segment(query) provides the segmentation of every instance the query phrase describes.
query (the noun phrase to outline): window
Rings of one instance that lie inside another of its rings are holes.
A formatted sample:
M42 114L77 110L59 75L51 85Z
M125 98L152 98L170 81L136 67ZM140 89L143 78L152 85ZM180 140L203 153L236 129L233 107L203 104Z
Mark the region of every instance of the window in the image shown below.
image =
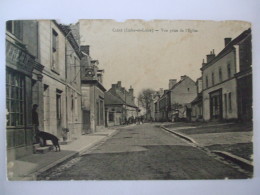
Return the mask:
M190 89L188 87L187 89L188 93Z
M219 68L219 82L222 82L222 70L223 69Z
M109 122L114 122L114 113L113 112L109 112Z
M100 124L103 125L104 123L104 104L103 100L100 100Z
M208 78L207 75L205 81L206 79L206 88L208 88Z
M57 92L56 97L56 106L57 120L61 120L61 93Z
M98 125L99 127L100 123L100 105L98 100L96 103L96 125Z
M74 110L74 98L72 94L71 97L71 110Z
M24 96L24 84L25 80L24 76L21 75L15 72L11 72L7 71L6 78L6 105L8 114L7 115L7 126L17 126L24 125L25 110L24 109L25 105Z
M229 63L227 66L227 73L228 79L231 78L231 68Z
M58 71L58 36L57 32L53 30L52 33L52 70L57 71Z
M224 104L225 110L224 111L226 116L227 114L227 94L224 94Z
M21 40L22 40L22 21L7 21L6 24L6 30L11 33L16 37Z
M229 99L229 112L232 112L232 104L231 95L231 91L228 95Z
M214 71L212 74L212 86L215 85L214 75Z
M52 46L53 52L57 51L58 41L58 34L54 29L52 32Z
M74 55L74 82L77 83L77 78L78 80L77 75L78 77L77 68L77 59Z

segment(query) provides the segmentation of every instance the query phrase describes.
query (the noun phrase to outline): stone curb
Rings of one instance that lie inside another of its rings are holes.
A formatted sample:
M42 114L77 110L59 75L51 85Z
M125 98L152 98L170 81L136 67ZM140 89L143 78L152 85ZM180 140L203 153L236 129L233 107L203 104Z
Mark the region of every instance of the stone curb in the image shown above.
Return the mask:
M212 152L228 160L230 160L235 163L242 167L243 168L249 171L253 171L254 165L253 167L253 163L245 159L235 155L228 152L221 151L215 150L212 151Z
M209 151L222 157L228 160L230 160L243 168L250 171L253 171L254 166L253 165L251 162L245 159L232 154L224 151L220 151L214 150L210 151L209 149ZM197 143L191 138L187 136L180 133L178 133L174 131L172 131L163 126L159 126L163 129L181 138L186 140L187 141L200 147L200 148L204 148Z
M180 133L170 130L163 126L160 126L160 127L169 132L174 134L179 137L186 140L187 141L192 143L197 144L196 141L189 137L181 133Z
M37 176L38 176L43 173L68 160L78 156L85 152L87 150L91 148L108 138L114 136L117 132L118 134L118 130L114 130L112 133L105 136L101 139L96 142L94 142L86 146L81 148L80 150L68 155L63 157L63 158L57 160L42 168L37 171L26 176L24 176L25 179L23 180L36 180Z

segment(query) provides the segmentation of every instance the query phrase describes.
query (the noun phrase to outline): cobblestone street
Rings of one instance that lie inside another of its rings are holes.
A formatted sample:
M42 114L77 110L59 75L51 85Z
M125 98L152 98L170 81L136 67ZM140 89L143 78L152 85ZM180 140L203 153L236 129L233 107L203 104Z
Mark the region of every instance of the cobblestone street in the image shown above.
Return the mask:
M38 178L40 180L89 180L152 180L169 179L173 180L180 179L223 179L228 178L233 179L248 178L248 175L242 171L217 159L182 140L182 139L171 134L152 124L144 124L142 125L132 126L120 129L118 133L102 144L93 148L85 153L81 156L71 160L50 171L45 173Z

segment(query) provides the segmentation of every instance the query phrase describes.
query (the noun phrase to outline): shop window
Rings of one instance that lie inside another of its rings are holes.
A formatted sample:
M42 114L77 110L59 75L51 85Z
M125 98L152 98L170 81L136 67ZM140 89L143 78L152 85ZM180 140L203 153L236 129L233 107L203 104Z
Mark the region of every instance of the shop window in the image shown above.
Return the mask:
M19 126L24 125L25 110L24 109L25 105L24 96L24 89L25 91L24 84L25 80L24 76L14 72L11 72L7 71L6 78L6 102L7 114L7 126Z
M109 112L109 122L114 122L114 113L113 112Z

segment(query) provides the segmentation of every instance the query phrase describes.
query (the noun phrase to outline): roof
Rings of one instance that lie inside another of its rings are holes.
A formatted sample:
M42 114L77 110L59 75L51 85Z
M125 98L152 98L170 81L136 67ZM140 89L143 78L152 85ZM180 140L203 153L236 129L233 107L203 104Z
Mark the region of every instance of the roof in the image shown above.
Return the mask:
M167 94L168 92L173 90L185 80L188 78L189 79L195 83L190 77L185 75L185 77L186 78L182 79L173 86L172 87L171 89L166 92Z
M65 36L68 40L70 43L72 47L75 51L75 52L81 59L82 55L80 51L80 48L73 35L71 32L71 30L69 26L61 24L58 24L58 25L63 32L64 32Z
M106 106L107 105L122 105L125 103L121 100L122 99L114 95L109 92L105 92L104 101Z
M138 108L135 104L131 97L128 95L125 96L122 92L121 96L114 91L112 87L108 92L114 96L115 96L120 99L123 103L123 104L127 104L126 105L131 107ZM124 88L122 89L126 92L127 92ZM123 96L124 98L121 97Z
M246 30L243 32L238 36L227 44L221 52L214 58L209 62L207 63L203 66L202 66L201 70L203 70L207 68L224 56L228 53L234 49L234 45L237 45L238 44L250 34L251 34L251 28L247 29L249 30Z
M202 102L202 95L200 92L196 97L191 103L191 104L195 104L199 102Z

